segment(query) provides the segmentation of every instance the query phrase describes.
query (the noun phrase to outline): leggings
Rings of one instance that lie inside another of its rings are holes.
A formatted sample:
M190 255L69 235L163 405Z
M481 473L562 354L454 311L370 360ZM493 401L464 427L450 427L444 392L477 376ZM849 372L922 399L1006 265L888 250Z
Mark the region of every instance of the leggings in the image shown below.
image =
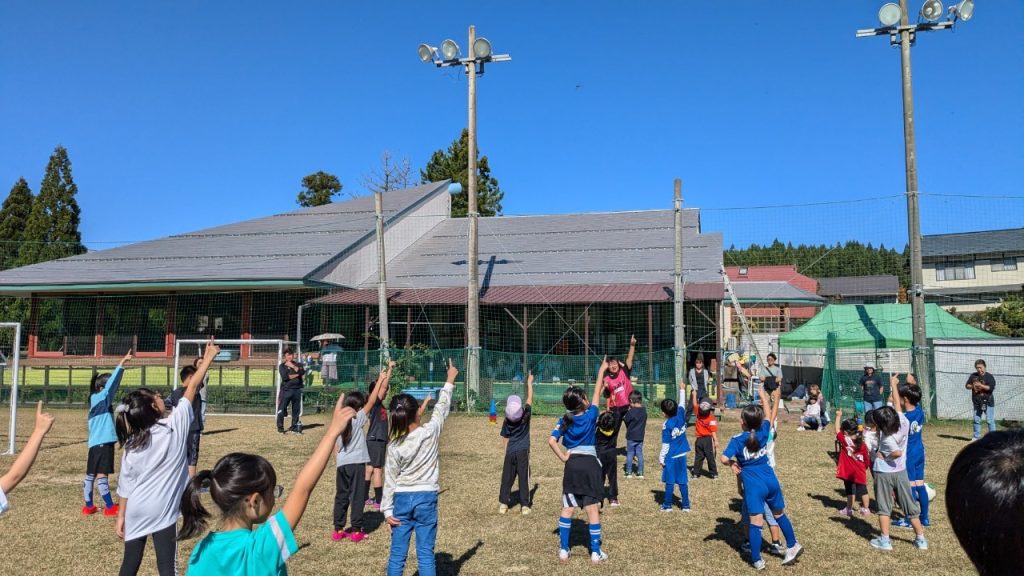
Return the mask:
M176 523L151 534L156 554L157 571L160 576L176 576L177 572L176 543ZM118 576L135 576L138 572L143 559L147 535L131 540L125 541L123 561Z

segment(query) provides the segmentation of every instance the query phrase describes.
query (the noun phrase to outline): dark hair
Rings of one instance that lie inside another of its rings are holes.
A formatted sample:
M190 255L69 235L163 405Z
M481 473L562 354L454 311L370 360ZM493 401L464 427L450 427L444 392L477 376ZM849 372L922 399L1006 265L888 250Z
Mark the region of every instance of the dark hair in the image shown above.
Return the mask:
M100 374L94 374L92 377L90 387L90 392L94 394L102 390L105 386L111 375L110 373L104 373Z
M768 353L770 354L767 354L766 358L770 358L776 360L778 358L776 354L772 352Z
M869 425L877 428L877 424L875 420L875 416L876 410L869 410L864 414L863 418L865 425Z
M180 370L179 375L180 380L183 384L188 382L188 380L198 371L194 366L190 365L184 367Z
M900 428L900 421L899 416L894 408L890 406L885 406L874 411L874 421L880 433L886 436L896 434Z
M633 390L629 395L629 403L638 403L642 401L643 397L642 393L637 390Z
M863 443L863 434L860 429L859 424L856 418L850 418L843 420L840 424L840 428L841 432L852 436L855 447L859 450Z
M975 361L975 366L976 368L979 364L980 365L987 368L987 365L984 359L979 359Z
M615 414L609 411L604 411L606 412L601 413L598 419L598 427L603 430L609 430L614 429L616 418Z
M572 423L574 414L580 411L585 407L586 401L585 391L581 388L576 386L571 386L563 392L562 401L566 411L561 420L560 431L563 435Z
M225 518L242 514L246 499L253 494L260 494L266 497L274 492L277 482L276 473L272 465L264 458L255 454L231 453L220 458L212 470L199 471L188 483L182 496L180 509L183 519L182 527L178 534L178 541L199 535L205 530L210 514L202 504L200 495L204 485L208 485L210 495Z
M694 360L695 363L698 362L704 363L704 357L702 352L699 352L696 356Z
M366 395L362 392L358 390L354 390L346 393L344 401L344 406L352 409L357 412L363 409L366 403ZM346 427L341 436L342 444L346 449L350 441L355 423L354 418Z
M815 394L808 394L807 399L807 403L809 403L813 400L816 403L819 399L819 395Z
M675 400L668 398L664 398L660 403L660 407L665 416L669 418L675 417L678 413L678 406Z
M992 576L1019 573L1024 562L1024 535L1019 522L1024 515L1024 485L1020 482L1024 475L1024 430L993 431L965 447L954 459L949 469L945 494L947 513L956 537L981 576Z
M901 397L909 403L915 406L919 405L922 398L922 392L919 386L914 384L902 388L899 391Z
M129 451L148 447L151 435L150 428L159 422L163 415L153 405L159 395L154 391L148 388L139 388L125 395L120 406L115 409L115 428L119 443L124 450Z
M292 348L288 347L283 350L283 354L286 355L290 354L294 354L294 352Z
M748 405L741 410L741 419L744 426L748 431L748 436L745 442L745 447L752 453L760 450L760 443L757 438L756 434L763 424L764 418L764 412L761 406L753 405Z
M389 436L392 441L398 441L403 439L408 435L410 426L414 423L419 406L417 399L406 392L395 396L391 400L389 406Z

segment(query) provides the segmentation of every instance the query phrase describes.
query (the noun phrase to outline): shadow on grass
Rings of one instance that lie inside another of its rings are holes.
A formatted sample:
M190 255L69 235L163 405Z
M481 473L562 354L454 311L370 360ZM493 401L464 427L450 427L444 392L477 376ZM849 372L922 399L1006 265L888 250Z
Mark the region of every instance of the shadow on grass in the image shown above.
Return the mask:
M436 564L437 574L443 576L455 576L460 574L463 564L475 555L479 549L484 545L481 539L476 544L461 554L458 558L454 558L452 554L445 552L436 554Z
M509 500L509 508L513 508L517 505L521 506L525 505L522 501L519 489L517 489L511 492ZM535 495L539 488L539 484L535 483L529 491L529 502L531 503L535 501Z
M570 532L570 548L581 546L587 549L589 555L590 540L589 537L589 526L585 520L576 518L572 518ZM557 536L560 530L557 527L551 532Z
M851 518L846 518L839 516L832 516L828 520L842 525L865 540L869 540L876 535L875 525L862 517L855 516Z
M747 542L748 535L747 531L743 525L739 523L733 518L723 517L716 518L716 524L714 532L703 539L704 542L719 540L725 543L735 550L738 555L743 553L742 545Z
M834 498L824 494L819 494L807 493L807 496L822 503L823 507L836 510L840 510L846 507L848 501ZM838 494L843 495L846 494L841 491L837 491Z
M314 424L301 424L301 429L303 432L307 430L313 429L321 427L324 427L324 424L321 424L318 423Z
M210 430L201 432L203 436L208 436L226 433L232 432L238 430L238 428L225 428L227 429Z
M970 442L971 438L970 437L955 435L941 434L936 435L941 438L953 440L957 440L965 442Z

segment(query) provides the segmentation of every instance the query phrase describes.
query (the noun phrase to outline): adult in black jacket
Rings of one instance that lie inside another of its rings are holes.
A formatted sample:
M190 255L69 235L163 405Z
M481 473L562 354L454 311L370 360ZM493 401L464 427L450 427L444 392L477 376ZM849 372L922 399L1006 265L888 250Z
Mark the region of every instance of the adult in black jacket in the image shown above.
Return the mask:
M299 421L301 406L301 401L305 370L304 367L294 362L294 352L288 347L284 352L284 361L279 367L281 382L281 388L277 406L277 431L285 434L284 419L288 414L288 407L291 406L291 426L289 430L300 435L302 431Z

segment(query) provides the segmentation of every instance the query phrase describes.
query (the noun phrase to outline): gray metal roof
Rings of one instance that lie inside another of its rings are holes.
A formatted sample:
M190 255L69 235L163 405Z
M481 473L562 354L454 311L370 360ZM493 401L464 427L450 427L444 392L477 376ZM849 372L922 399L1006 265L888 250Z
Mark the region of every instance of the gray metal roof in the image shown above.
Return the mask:
M967 256L979 254L997 254L1007 252L1024 252L1024 228L1010 229L950 234L930 235L922 236L922 254L924 258L934 257Z
M835 296L896 296L900 289L898 277L893 275L871 275L869 276L857 276L826 278L818 278L820 295L828 297Z
M1024 289L1024 285L1019 284L997 285L980 285L954 288L950 287L925 287L924 292L929 295L952 295L975 294L999 294L1020 292Z
M799 303L825 305L825 299L819 296L803 290L786 282L778 281L745 281L731 283L734 294L744 304L756 304Z
M9 270L0 272L0 292L5 287L83 285L184 282L207 283L246 281L301 281L314 270L373 232L375 223L373 200L371 196L221 226ZM427 184L387 193L383 197L385 213L389 220L396 220L433 195L447 193L447 181Z
M481 286L542 286L608 284L671 284L674 267L673 211L669 210L580 214L479 218L479 250ZM468 225L467 219L449 219L436 227L420 241L390 262L387 272L389 286L397 288L443 288L465 286ZM722 237L720 233L699 234L699 210L683 210L684 230L684 280L690 283L721 283ZM367 281L360 288L373 287L374 281Z

